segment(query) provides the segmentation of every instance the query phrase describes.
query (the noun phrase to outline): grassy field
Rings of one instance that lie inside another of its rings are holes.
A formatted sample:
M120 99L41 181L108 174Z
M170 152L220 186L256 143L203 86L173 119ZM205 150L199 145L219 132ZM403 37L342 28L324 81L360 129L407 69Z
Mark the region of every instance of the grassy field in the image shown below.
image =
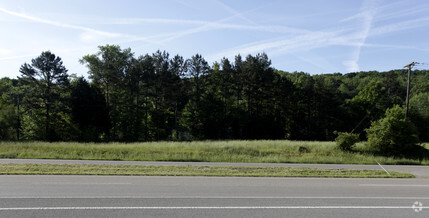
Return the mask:
M133 175L156 176L235 176L258 177L324 177L347 178L413 178L414 176L406 173L390 172L390 176L383 171L373 170L347 170L303 168L279 167L220 167L198 166L153 166L131 165L113 165L75 164L70 165L52 164L0 164L0 174L7 175L97 175Z
M244 162L267 163L316 163L339 164L376 164L376 160L382 164L404 164L429 165L429 159L393 158L395 157L376 156L369 152L363 143L357 144L354 152L344 152L336 148L335 142L320 142L298 141L274 140L240 141L208 141L186 142L160 142L138 143L77 143L61 142L57 143L37 142L0 142L0 158L59 159L113 160L150 161L176 161L199 162ZM426 148L429 148L429 144L425 144Z

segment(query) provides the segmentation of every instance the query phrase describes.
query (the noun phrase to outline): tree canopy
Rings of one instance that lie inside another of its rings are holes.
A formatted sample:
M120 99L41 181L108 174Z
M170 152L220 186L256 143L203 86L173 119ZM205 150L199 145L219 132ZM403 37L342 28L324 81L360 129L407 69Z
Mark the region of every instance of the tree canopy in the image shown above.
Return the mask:
M386 110L396 105L402 106L405 102L406 84L406 70L394 70L386 72L359 72L344 74L335 73L331 74L312 75L302 72L286 72L273 68L267 54L263 53L244 57L238 55L232 60L224 58L210 65L201 54L197 54L187 59L179 55L172 56L166 50L137 56L129 48L123 49L115 45L100 46L97 53L83 56L80 61L88 68L88 79L70 76L60 57L48 51L33 59L30 64L24 63L20 70L21 76L16 79L0 78L0 140L17 140L19 135L25 140L124 141L186 140L223 139L280 139L303 140L335 140L334 131L359 133L363 139L371 123L382 118ZM411 106L410 119L416 126L420 139L429 140L427 105L429 92L428 71L414 70L411 88Z

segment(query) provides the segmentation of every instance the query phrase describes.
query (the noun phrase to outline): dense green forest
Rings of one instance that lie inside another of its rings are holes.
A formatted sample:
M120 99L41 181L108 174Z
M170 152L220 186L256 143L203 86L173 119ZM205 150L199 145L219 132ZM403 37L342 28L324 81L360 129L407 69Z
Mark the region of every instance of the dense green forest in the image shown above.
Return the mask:
M384 72L371 71L344 74L339 73L312 75L302 72L285 72L271 67L271 62L266 54L243 57L237 55L234 60L224 59L211 65L199 54L187 59L179 55L170 56L166 51L137 56L129 49L121 49L118 45L99 46L99 53L83 56L80 62L88 68L89 79L76 76L67 70L60 57L50 52L44 52L29 63L24 63L19 70L21 74L18 78L0 78L0 140L90 141L127 141L188 140L223 139L280 139L303 140L335 140L335 131L360 133L365 140L365 130L374 121L380 119L388 108L405 104L407 81L407 69ZM412 74L409 117L418 129L420 141L429 141L429 71L413 70Z

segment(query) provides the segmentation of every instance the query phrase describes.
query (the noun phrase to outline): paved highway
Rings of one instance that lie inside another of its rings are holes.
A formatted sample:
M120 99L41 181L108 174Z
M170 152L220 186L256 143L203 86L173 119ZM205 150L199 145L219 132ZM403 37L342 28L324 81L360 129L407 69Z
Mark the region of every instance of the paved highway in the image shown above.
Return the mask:
M429 180L424 178L410 179L346 179L292 178L258 178L236 177L168 177L102 176L0 176L0 217L429 217Z

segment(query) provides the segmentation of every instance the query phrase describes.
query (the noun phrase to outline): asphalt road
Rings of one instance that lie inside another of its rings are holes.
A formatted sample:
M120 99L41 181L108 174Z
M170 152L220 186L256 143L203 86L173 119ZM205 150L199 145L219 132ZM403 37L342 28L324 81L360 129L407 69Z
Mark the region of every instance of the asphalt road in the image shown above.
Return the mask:
M429 217L429 179L340 179L298 178L257 178L235 177L178 177L112 176L0 176L0 217Z

